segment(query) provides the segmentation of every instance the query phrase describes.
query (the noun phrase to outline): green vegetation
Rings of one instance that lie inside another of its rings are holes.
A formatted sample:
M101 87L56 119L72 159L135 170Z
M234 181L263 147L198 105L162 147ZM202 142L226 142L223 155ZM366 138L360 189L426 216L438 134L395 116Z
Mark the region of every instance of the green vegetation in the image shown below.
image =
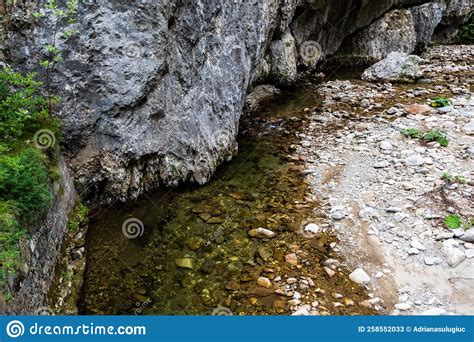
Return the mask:
M52 200L52 195L49 172L53 159L47 150L38 148L35 143L37 131L41 129L46 130L52 134L58 134L58 123L51 118L47 109L47 101L41 94L42 83L34 81L34 74L25 76L8 69L2 69L0 73L0 218L0 287L3 286L7 273L15 272L18 265L19 255L19 241L36 221L42 217Z
M460 29L458 34L458 38L461 42L470 44L474 43L474 12L472 12L469 19Z
M40 128L44 128L44 124L49 121L49 113L45 106L46 100L41 93L42 83L36 82L33 78L37 75L33 74L24 76L7 68L0 71L0 151L5 152L16 147L17 143L25 140L28 136L32 137ZM57 126L53 122L49 122L50 129L57 132Z
M422 135L422 134L418 129L414 128L407 128L401 130L401 134L408 138L417 139L421 137Z
M423 140L427 142L431 142L436 141L443 147L447 147L449 143L445 134L439 130L437 129L435 130L426 132L422 137Z
M440 96L438 96L432 100L432 102L430 105L431 107L438 108L450 106L453 104L451 100Z
M445 219L445 223L448 228L453 229L459 229L462 225L462 220L459 214L453 214L452 215L448 215Z
M417 139L421 139L426 142L431 142L435 141L439 143L443 147L448 147L449 143L445 134L441 131L437 129L423 133L419 130L415 128L405 128L400 131L401 134L408 138Z
M467 222L463 223L463 221L460 215L458 214L452 214L447 216L446 216L444 221L446 226L450 229L458 229L462 228L466 230L471 229L474 225L474 219L469 219Z
M456 175L456 176L451 175L449 172L444 172L441 178L449 183L467 184L467 181L465 177L463 176Z
M44 46L40 64L45 70L45 85L35 80L36 74L23 75L7 68L0 69L0 290L4 288L7 274L17 271L20 254L19 242L28 232L34 234L36 225L46 212L52 200L51 182L60 180L60 174L55 157L55 145L59 132L59 123L50 116L60 98L51 94L51 73L56 64L62 60L62 52L59 47L58 40L66 41L78 31L69 29L60 31L64 25L70 26L76 23L75 19L79 0L70 0L62 2L61 9L56 0L47 0L43 8L34 14L35 19L47 21L54 28L48 43ZM70 223L71 230L82 221L87 214L86 208L79 205ZM7 10L12 2L6 2Z
M33 15L38 21L43 20L48 22L53 27L52 34L49 38L49 42L43 46L44 54L43 58L40 62L40 65L44 68L45 72L46 88L49 110L51 113L56 99L51 93L51 72L57 63L63 61L62 52L59 47L57 36L59 36L61 40L66 41L78 32L74 29L70 29L62 31L60 29L64 23L71 25L76 23L76 18L79 0L67 0L63 9L58 4L57 0L48 0L43 8L33 14Z
M74 211L73 212L70 216L68 222L68 227L70 231L77 231L84 222L86 222L88 215L88 207L83 204L80 202L78 202L75 207Z

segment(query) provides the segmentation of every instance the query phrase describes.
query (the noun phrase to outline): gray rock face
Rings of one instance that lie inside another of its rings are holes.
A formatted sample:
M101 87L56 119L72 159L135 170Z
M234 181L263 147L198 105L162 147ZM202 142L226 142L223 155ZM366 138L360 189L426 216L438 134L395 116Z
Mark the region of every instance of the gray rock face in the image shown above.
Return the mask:
M409 54L414 51L417 41L417 35L415 29L412 13L406 9L397 9L387 13L367 27L347 39L338 55L339 59L357 62L364 62L373 63L381 60L392 52L401 52Z
M446 4L442 3L436 3L428 3L423 5L410 8L410 11L412 15L414 28L416 33L416 49L420 51L426 48L431 41L433 35L436 28L442 20L444 13L446 9Z
M390 54L383 60L373 65L363 73L362 78L367 81L382 82L411 82L422 77L422 73L419 64L421 58L417 56L404 54L403 53L394 52Z
M433 37L433 41L437 43L450 43L456 36L458 32L458 28L464 23L466 22L469 17L470 13L474 10L474 0L438 0L435 2L446 4L446 9L443 15L443 19L436 29Z
M270 44L271 66L270 78L280 84L292 83L296 80L297 72L297 55L296 42L288 28L280 39L274 41Z
M240 116L249 86L272 73L287 72L288 80L294 79L295 66L313 67L314 63L337 51L344 39L395 7L418 5L420 0L341 1L267 0L251 1L197 0L190 2L174 0L145 0L136 2L96 0L81 3L78 14L77 35L62 43L65 62L59 64L53 75L53 89L63 99L58 115L62 122L64 139L70 166L76 178L84 187L108 200L135 198L143 192L164 185L174 186L184 181L203 183L207 181L220 163L231 158L237 150L236 138ZM51 37L53 29L46 21L33 24L30 12L27 22L17 20L7 42L7 57L14 67L31 70L37 67L36 54ZM37 1L25 0L23 10L35 8Z

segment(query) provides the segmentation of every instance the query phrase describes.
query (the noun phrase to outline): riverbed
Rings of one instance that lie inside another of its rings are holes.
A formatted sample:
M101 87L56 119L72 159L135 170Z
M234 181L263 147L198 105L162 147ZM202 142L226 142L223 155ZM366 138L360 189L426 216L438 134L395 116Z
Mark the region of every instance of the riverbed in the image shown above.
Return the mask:
M196 315L209 314L260 315L291 314L294 308L306 304L307 311L313 314L372 314L374 310L363 304L369 298L366 290L348 279L347 273L331 261L340 259L333 249L336 239L330 235L305 233L303 229L308 223L318 223L318 202L309 195L303 162L292 156L309 111L321 104L313 86L305 86L294 92L284 92L257 113L247 114L242 121L239 138L239 153L232 161L222 166L206 186L188 186L175 189L165 189L144 196L137 202L125 205L115 204L92 213L86 245L87 263L79 309L80 314L179 314ZM127 219L142 223L143 230L133 239L123 235L122 228ZM249 230L263 228L275 232L275 237L263 239L249 236Z

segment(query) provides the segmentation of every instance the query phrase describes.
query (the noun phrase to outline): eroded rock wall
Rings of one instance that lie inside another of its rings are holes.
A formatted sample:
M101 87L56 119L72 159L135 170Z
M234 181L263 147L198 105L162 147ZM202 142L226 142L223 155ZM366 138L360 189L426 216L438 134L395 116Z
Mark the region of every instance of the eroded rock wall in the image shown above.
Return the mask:
M68 218L76 203L77 195L73 183L73 179L67 167L65 160L61 156L57 165L61 176L59 181L54 183L54 200L41 224L31 234L31 238L21 241L21 264L20 271L10 281L10 290L13 295L14 301L9 306L9 312L17 314L39 314L38 309L49 307L48 294L54 279L56 266L62 254L63 241L68 229Z
M59 64L53 76L54 89L62 98L62 106L58 114L62 122L66 149L74 175L84 188L106 200L123 200L136 197L145 191L164 185L176 185L183 181L206 182L221 162L232 157L237 150L236 139L240 115L249 86L267 78L269 74L277 75L282 83L293 81L299 67L311 68L327 56L336 52L345 38L376 20L392 9L417 5L428 1L412 0L317 0L313 1L293 0L150 0L136 1L114 0L94 0L80 5L78 23L72 26L80 32L61 44L66 62ZM9 59L15 66L31 70L37 67L36 54L51 37L53 29L46 21L33 23L27 12L8 39ZM288 79L281 79L280 75L288 75ZM302 49L310 57L301 54Z

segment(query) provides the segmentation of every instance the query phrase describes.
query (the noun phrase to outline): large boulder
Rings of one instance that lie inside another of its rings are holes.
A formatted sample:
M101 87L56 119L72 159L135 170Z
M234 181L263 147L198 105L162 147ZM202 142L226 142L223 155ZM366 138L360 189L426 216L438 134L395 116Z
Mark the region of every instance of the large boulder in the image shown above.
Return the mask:
M375 64L363 72L362 78L363 80L375 82L397 82L399 83L412 82L422 77L422 72L419 66L421 59L420 57L413 55L408 55L404 53L394 52L388 55L385 59Z
M412 53L416 47L417 37L412 15L410 11L406 9L397 9L387 13L383 16L371 24L345 40L336 58L346 63L373 63L381 60L392 52L397 52Z

